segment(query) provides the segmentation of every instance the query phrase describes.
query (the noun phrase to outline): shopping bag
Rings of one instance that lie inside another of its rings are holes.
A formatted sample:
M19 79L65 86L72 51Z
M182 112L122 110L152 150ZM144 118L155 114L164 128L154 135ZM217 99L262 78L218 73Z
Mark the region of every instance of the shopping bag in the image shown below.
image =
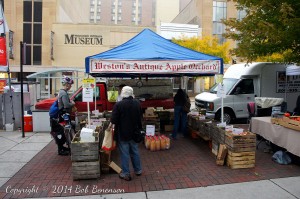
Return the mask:
M102 145L102 150L107 151L111 151L115 149L116 145L116 144L113 138L114 136L113 124L112 126L111 122L105 131L105 133Z
M114 87L112 87L112 90L108 91L107 90L108 101L111 102L116 102L118 98L118 91L114 89L116 88Z

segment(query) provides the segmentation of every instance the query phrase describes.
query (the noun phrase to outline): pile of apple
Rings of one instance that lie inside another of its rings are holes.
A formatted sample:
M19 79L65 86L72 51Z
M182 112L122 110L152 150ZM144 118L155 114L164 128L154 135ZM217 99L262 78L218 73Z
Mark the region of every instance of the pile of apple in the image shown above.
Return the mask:
M287 112L283 115L286 117L292 120L299 121L300 123L300 116L291 116L290 113Z

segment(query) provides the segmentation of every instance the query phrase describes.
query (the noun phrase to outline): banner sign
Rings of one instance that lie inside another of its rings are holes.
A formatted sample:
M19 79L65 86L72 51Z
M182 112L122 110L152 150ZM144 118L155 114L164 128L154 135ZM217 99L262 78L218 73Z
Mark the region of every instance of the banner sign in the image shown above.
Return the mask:
M284 71L277 71L277 80L276 89L276 93L296 93L300 91L300 75L288 76L286 76L286 72Z
M221 68L221 64L220 60L183 60L185 61L177 60L108 60L90 59L90 73L152 73L163 74L182 73L205 74L216 74L220 73Z
M7 61L6 46L6 38L4 37L0 37L0 66L7 66Z

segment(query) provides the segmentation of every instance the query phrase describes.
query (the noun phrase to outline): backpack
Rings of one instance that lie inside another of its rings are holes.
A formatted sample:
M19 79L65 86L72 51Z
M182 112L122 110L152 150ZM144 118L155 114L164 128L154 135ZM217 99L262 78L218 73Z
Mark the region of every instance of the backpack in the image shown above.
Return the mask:
M58 106L58 100L56 100L51 106L49 112L50 119L54 118L58 118L59 116L60 110Z

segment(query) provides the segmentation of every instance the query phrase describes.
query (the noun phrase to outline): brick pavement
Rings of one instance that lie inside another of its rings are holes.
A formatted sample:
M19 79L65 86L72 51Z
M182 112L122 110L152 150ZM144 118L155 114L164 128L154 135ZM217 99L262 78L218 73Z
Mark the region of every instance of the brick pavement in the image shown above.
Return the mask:
M70 156L58 156L56 153L56 146L54 141L51 142L5 184L0 189L0 198L49 197L100 194L101 189L124 189L125 192L134 192L164 190L179 189L217 185L252 181L295 176L300 176L300 166L296 165L281 165L274 163L271 159L271 154L263 152L263 149L258 150L256 154L256 167L249 169L239 169L233 170L226 166L217 166L215 163L215 158L208 147L208 143L201 139L181 138L173 142L170 150L165 151L151 152L145 149L143 145L140 146L143 170L143 175L138 177L133 175L133 180L129 182L119 179L117 174L112 171L108 174L101 174L100 179L73 181ZM33 186L39 189L30 194L24 193L18 194L8 193L13 189L22 190L31 189ZM119 165L118 155L116 151L112 159Z

